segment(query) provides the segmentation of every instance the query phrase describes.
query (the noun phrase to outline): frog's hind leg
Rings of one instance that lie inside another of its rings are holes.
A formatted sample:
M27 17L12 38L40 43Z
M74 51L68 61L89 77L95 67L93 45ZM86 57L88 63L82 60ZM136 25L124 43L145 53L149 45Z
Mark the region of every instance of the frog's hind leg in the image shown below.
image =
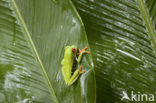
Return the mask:
M82 66L80 66L80 68L76 70L67 84L67 85L71 85L78 79L79 75L85 73L85 70L82 71Z
M69 86L73 84L78 78L80 74L78 69L76 70L75 71L71 78L67 84Z
M81 74L85 73L85 70L82 71L82 66L80 66L79 71L80 75Z

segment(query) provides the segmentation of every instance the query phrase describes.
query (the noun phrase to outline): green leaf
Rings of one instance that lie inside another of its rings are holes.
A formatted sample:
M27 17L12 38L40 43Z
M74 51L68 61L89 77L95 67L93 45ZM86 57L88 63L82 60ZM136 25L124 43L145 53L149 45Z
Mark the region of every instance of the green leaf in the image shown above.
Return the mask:
M69 87L65 83L61 71L61 61L63 58L64 53L64 49L66 45L77 45L80 49L88 45L88 43L82 22L73 5L70 0L19 0L0 0L0 59L0 102L3 103L39 103L82 103L86 102L90 103L95 102L95 80L92 60L91 55L86 55L84 56L81 64L86 71L86 73L81 75L78 81Z
M132 102L128 100L121 101L122 96L125 91L131 99L131 92L134 91L137 95L139 92L143 94L155 94L156 88L156 56L154 51L156 51L156 7L156 0L146 0L146 3L142 0L82 0L73 0L74 3L84 23L86 30L88 39L91 49L93 56L93 61L95 66L96 82L96 89L97 93L96 95L97 99L97 103L111 103Z

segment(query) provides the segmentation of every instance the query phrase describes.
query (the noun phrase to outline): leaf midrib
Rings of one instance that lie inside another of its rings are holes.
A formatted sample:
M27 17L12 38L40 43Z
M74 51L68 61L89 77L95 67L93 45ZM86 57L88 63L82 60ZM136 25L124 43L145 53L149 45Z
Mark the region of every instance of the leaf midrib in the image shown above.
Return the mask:
M151 40L151 44L153 45L155 53L156 53L156 32L155 34L154 29L151 22L149 14L147 10L147 6L146 8L144 1L143 3L143 0L137 0L137 2L141 12L143 18L147 29L148 30L148 34Z
M17 5L16 4L15 0L10 0L11 5L13 8L17 17L19 20L19 21L21 24L23 31L24 31L30 45L34 53L35 57L37 61L40 66L41 69L43 73L43 75L47 83L48 83L49 89L55 103L58 103L58 100L55 93L53 88L51 84L48 76L42 62L35 46L32 39L28 29L25 23L21 14Z

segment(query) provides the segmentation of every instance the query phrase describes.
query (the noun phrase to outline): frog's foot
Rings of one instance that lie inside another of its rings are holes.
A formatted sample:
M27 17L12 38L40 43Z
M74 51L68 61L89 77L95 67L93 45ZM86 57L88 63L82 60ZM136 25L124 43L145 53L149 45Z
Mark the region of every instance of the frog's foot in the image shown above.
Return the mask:
M79 52L78 51L77 55L81 55L79 54L81 53L85 54L84 53L90 54L90 52L88 51L84 51L89 48L87 47L85 47L85 48L81 50L79 49L78 48Z
M79 71L80 75L81 74L85 73L85 70L82 71L82 66L80 66Z

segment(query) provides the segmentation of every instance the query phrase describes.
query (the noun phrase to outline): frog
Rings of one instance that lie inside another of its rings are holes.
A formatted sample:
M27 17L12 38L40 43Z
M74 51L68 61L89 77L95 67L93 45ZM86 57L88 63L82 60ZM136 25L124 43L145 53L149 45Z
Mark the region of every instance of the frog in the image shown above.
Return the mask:
M81 74L85 73L85 70L82 70L82 65L78 68L80 69L75 69L77 66L80 62L82 58L83 54L90 54L90 52L85 50L89 48L87 47L85 47L85 48L81 50L82 49L77 48L77 46L73 45L70 46L66 46L65 48L64 57L61 62L62 67L61 69L64 80L66 84L67 85L69 86L73 84L78 78ZM73 71L74 68L75 70Z

